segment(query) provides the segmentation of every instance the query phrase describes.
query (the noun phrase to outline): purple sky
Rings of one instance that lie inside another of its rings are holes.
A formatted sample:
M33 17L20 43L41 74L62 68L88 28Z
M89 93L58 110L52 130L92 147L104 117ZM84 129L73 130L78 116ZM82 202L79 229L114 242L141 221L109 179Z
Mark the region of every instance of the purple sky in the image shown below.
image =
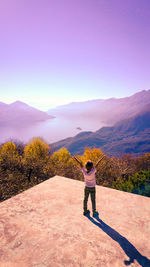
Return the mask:
M74 101L81 101L99 98L122 97L128 96L144 89L150 89L150 0L38 0L0 0L0 101L8 103L18 100L23 101L40 109L45 110L57 105L68 103Z

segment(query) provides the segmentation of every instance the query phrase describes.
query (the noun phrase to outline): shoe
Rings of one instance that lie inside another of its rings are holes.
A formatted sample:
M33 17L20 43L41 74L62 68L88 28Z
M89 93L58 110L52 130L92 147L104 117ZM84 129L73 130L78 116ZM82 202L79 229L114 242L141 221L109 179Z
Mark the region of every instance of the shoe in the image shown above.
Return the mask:
M99 214L98 211L94 211L93 213L93 217L96 216L100 215Z
M90 214L90 210L86 210L88 211L84 211L83 214L84 216L85 214L85 216Z

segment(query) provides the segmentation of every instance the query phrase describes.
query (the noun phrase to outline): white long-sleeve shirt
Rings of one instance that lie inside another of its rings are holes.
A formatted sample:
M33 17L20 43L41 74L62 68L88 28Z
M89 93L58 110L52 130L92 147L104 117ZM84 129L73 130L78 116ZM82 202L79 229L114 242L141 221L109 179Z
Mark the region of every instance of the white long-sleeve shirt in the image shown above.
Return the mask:
M87 171L84 167L80 170L82 170L84 176L85 186L90 187L95 187L96 185L96 177L95 176L96 170L95 166L94 169L93 167L91 171L87 173Z

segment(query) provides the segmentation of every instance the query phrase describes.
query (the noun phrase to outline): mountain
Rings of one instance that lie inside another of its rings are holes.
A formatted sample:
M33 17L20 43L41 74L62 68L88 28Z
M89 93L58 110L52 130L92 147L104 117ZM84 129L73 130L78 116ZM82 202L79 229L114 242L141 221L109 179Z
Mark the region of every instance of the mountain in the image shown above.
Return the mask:
M10 104L6 104L2 102L0 102L0 125L19 125L20 123L29 124L34 122L41 121L54 118L54 116L49 115L45 112L41 111L26 104L20 101L16 101L16 102Z
M137 93L129 97L121 98L112 98L104 100L102 99L93 100L82 102L74 102L67 105L65 105L59 106L53 109L48 110L47 113L56 116L70 118L75 119L73 118L83 117L90 118L88 119L96 118L102 123L109 126L113 126L118 121L126 119L135 115L143 109L145 105L150 104L150 90L144 90L142 91Z
M51 144L53 151L57 150L62 147L66 147L72 154L83 154L85 147L93 148L94 147L102 149L105 153L111 156L120 156L124 153L134 153L135 155L139 155L150 151L150 105L145 105L141 111L137 113L133 116L129 118L116 123L113 127L104 127L100 129L95 132L83 132L73 137L68 138L55 143Z

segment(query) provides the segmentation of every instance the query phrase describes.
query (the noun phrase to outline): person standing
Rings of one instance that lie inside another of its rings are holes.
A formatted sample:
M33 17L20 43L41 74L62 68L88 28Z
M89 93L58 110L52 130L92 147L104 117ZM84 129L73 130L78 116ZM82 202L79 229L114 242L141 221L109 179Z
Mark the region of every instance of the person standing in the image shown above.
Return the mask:
M87 208L87 204L89 195L90 193L92 205L93 217L97 215L98 215L98 211L96 211L96 199L95 201L96 193L96 179L95 174L97 170L96 169L101 160L103 159L105 155L103 155L97 162L95 166L91 160L88 160L85 165L85 167L84 168L82 162L78 160L75 156L71 157L73 158L80 164L82 173L83 173L84 177L85 184L84 193L83 209L84 209L83 215L87 216L90 212Z

